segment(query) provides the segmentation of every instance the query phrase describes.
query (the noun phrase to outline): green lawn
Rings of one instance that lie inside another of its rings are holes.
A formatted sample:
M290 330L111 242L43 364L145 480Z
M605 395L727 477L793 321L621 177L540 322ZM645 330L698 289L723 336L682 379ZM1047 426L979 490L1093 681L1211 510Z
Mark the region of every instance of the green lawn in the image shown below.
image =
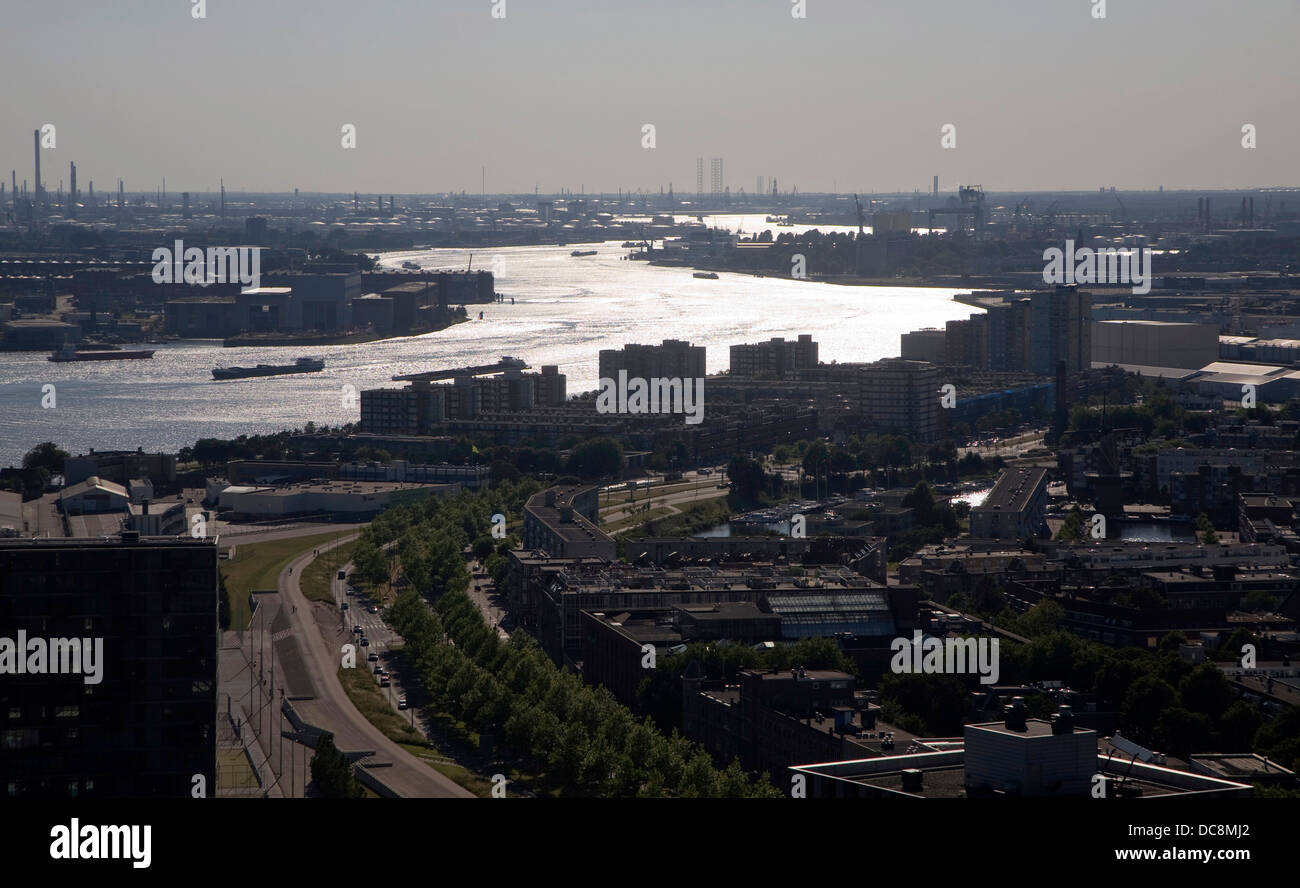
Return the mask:
M603 522L600 526L601 530L610 535L617 533L624 529L641 525L647 521L673 514L677 511L670 507L654 507L648 512L638 512L631 516L608 522Z
M260 543L238 545L234 557L223 562L221 570L226 582L231 604L231 628L237 630L246 628L249 620L248 593L252 590L277 588L279 574L290 562L300 555L332 540L338 536L338 532L273 540Z
M325 551L305 568L301 580L301 588L307 600L320 601L331 604L335 601L331 588L331 582L339 569L349 561L356 542L352 541Z

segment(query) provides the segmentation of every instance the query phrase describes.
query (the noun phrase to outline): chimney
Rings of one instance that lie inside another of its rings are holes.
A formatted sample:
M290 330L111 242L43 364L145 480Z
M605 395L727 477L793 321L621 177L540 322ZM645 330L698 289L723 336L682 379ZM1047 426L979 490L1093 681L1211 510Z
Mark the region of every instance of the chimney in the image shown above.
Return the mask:
M1027 731L1027 718L1023 697L1017 696L1012 698L1012 702L1003 709L1006 729L1021 732Z
M40 130L38 129L33 132L34 140L35 176L33 194L36 208L39 208L41 196Z
M1074 722L1072 708L1067 705L1060 705L1057 712L1051 716L1051 721L1052 733L1056 735L1073 734Z

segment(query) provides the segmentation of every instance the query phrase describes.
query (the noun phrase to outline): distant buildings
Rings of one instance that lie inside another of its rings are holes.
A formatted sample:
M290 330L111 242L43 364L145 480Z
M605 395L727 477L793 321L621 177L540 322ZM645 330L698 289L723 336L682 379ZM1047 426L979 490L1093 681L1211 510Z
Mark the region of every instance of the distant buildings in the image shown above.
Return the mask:
M196 776L203 778L209 796L215 792L217 696L217 546L215 540L149 539L130 532L108 539L0 540L0 624L6 639L53 640L43 672L0 676L0 712L5 713L0 761L0 791L7 797L191 798ZM64 668L80 663L83 674L52 674L56 661ZM87 659L97 644L102 656L93 663L98 675L89 675ZM57 640L81 642L78 658L73 649Z
M329 480L296 482L282 485L231 485L220 491L217 505L227 520L280 520L297 517L314 517L326 520L366 521L393 505L418 501L433 495L453 495L460 489L458 484L415 484L387 481Z
M142 449L135 451L96 451L92 449L88 454L70 457L65 460L64 473L65 485L75 485L93 476L101 480L124 486L135 479L148 478L156 487L165 489L174 488L177 482L176 455L167 453L145 453Z
M599 373L601 378L617 379L620 371L626 371L628 378L652 379L657 378L702 378L706 376L705 347L691 345L685 341L666 339L659 345L626 344L622 349L604 349L599 352Z
M544 551L558 558L574 558L589 557L612 561L616 559L616 543L598 527L598 486L554 487L535 494L525 503L523 543L525 549Z
M402 389L374 389L361 391L361 424L365 432L378 435L409 435L430 434L442 424L454 420L474 420L486 414L525 412L537 407L563 407L566 399L566 378L555 365L543 366L540 374L523 372L520 366L504 366L483 371L500 375L482 376L471 367L454 374L450 383L435 384L432 378L413 378L409 387ZM446 374L433 374L437 378L445 378Z
M491 272L441 272L426 274L357 271L353 266L317 263L294 273L273 272L263 275L258 289L218 283L201 290L190 286L177 291L165 304L165 330L182 337L223 338L252 333L341 333L353 330L400 335L438 325L447 306L494 301L494 282Z
M790 370L816 367L818 363L818 346L809 334L799 334L797 341L787 341L782 337L774 337L767 342L735 345L730 346L730 375L737 377L770 377L780 379Z
M918 441L929 442L936 439L939 427L941 373L938 367L924 362L894 358L863 365L859 382L859 394L862 414L868 428L874 432L892 432L910 435Z
M1043 535L1046 530L1046 492L1047 470L1042 468L1009 468L1003 470L996 484L983 503L971 509L970 516L971 535L975 538L1014 540Z
M947 322L940 341L939 330L925 330L904 334L901 351L904 358L931 360L938 358L944 363L1000 372L1027 372L1042 376L1054 376L1059 362L1064 362L1068 374L1090 369L1093 358L1092 296L1074 286L1061 285L1049 290L985 294L979 293L962 300L986 310L967 319Z
M1219 360L1219 344L1218 328L1213 325L1140 320L1106 320L1092 322L1093 344L1091 360L1098 363L1196 369Z

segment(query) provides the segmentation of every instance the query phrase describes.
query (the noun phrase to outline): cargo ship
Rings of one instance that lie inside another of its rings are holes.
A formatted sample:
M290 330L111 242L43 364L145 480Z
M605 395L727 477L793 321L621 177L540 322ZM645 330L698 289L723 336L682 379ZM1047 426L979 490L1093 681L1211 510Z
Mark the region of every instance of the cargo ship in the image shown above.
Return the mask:
M719 277L715 272L695 272L693 275L694 278L703 279L717 280Z
M279 365L258 364L254 367L218 367L213 369L212 374L215 380L225 380L278 375L319 372L324 369L324 362L321 358L303 357L296 360L293 364Z
M57 362L71 362L132 359L149 359L155 354L154 350L126 350L110 348L87 350L80 350L70 342L66 342L62 347L51 354L46 360Z
M576 257L592 256L597 254L596 250L576 250L571 252L571 256Z

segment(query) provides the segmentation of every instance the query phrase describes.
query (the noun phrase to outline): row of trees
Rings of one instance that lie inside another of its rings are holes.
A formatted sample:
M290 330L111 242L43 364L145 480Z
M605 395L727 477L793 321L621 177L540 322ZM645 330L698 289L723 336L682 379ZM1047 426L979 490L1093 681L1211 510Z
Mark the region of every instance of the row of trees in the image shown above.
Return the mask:
M389 620L406 640L405 650L435 704L480 732L494 732L535 771L544 772L564 793L589 797L781 797L766 779L751 781L736 762L723 771L716 770L709 755L677 734L665 737L648 718L640 723L603 688L590 687L572 673L558 669L531 638L519 631L506 641L486 626L476 605L460 590L443 594L431 612L413 589L404 591L389 611ZM444 633L455 645L443 641Z
M518 513L525 499L540 487L533 480L387 510L364 530L352 556L363 581L388 580L399 574L406 580L385 618L405 638L405 655L436 706L480 732L494 732L533 769L543 773L564 792L586 796L682 796L779 797L781 793L765 780L751 780L736 763L719 772L708 754L676 734L664 736L650 720L639 722L603 688L591 688L575 675L557 668L532 639L520 631L503 642L463 591L470 580L463 555L466 546L486 557L486 567L499 575L504 569L503 542L491 537L491 515ZM436 611L425 605L424 595L437 599Z

